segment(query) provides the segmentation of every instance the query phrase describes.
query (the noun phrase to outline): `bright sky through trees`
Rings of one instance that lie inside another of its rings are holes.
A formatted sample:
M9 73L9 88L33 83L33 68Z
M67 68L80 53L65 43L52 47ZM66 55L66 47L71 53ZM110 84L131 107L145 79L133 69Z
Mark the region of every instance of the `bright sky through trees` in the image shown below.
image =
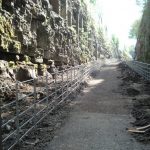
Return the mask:
M141 12L139 7L136 4L136 0L97 0L96 6L96 10L95 11L97 15L97 11L101 12L103 20L103 22L107 27L108 31L108 35L110 36L113 34L114 34L120 39L121 48L123 48L125 44L127 46L135 43L135 40L132 40L128 38L130 28L134 21L141 16ZM96 20L98 20L97 18Z

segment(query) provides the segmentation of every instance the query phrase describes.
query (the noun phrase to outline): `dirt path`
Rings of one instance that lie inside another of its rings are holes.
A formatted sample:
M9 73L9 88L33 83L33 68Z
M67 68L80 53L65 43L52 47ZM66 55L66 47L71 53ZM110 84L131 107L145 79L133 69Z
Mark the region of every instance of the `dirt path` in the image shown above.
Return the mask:
M73 109L69 121L58 131L57 131L56 135L52 141L45 150L149 150L150 146L139 143L126 131L126 128L131 127L130 123L133 119L130 114L131 108L131 99L127 96L121 94L120 90L120 86L121 80L117 77L121 75L117 67L117 63L111 61L111 65L107 64L98 74L95 79L89 82L89 86L84 90L84 95L78 97L75 101L70 104Z

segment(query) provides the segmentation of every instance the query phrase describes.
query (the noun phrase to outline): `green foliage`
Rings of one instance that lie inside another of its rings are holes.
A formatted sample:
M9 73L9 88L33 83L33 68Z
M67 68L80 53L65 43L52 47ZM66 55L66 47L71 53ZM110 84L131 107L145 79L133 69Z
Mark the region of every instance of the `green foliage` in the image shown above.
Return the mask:
M134 58L135 56L135 47L136 46L132 45L127 47L125 45L124 48L121 55L123 55L121 57L127 60L130 60Z
M115 49L119 49L119 39L114 35L112 35L111 43L113 48Z
M133 59L135 56L135 47L136 46L133 45L129 46L129 53L132 57Z
M125 50L122 52L122 58L124 58L126 60L131 60L132 59L128 52Z
M129 34L129 38L136 39L137 39L140 25L141 21L141 19L137 19L139 20L135 20L131 27Z
M104 48L108 47L106 45L107 42L106 39L103 28L98 28L98 37L101 44L103 48Z
M0 0L0 9L2 6L2 0Z
M145 6L148 1L149 0L136 0L137 5L143 7Z
M112 42L117 48L119 45L119 41L118 37L117 37L114 35L112 35Z
M143 15L141 21L140 28L139 26L138 38L136 48L136 59L140 61L147 62L149 63L150 61L150 41L149 43L150 39L150 18L149 20L150 16L150 0L147 0L145 4L145 6L143 10Z
M118 37L117 37L114 35L112 35L111 41L110 45L111 43L111 48L112 54L114 57L119 58L120 57L119 48L119 41Z
M96 0L90 0L90 3L95 5L96 4Z

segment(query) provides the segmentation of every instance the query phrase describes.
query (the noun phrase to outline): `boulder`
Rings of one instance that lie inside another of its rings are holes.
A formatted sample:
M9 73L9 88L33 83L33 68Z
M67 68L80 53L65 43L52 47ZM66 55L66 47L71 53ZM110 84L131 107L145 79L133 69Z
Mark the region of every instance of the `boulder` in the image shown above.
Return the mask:
M52 74L53 79L55 79L55 78L56 74L55 76L56 71L56 67L53 65L52 65L46 70L51 74Z
M34 69L30 68L29 68L26 66L21 66L18 70L16 74L16 80L21 81L30 80L31 79L35 79L36 77L36 73Z
M0 76L4 77L5 78L10 78L10 77L7 71L8 66L8 62L1 60L0 63Z
M67 65L69 62L69 57L66 55L59 54L56 58L55 62L56 61L61 63L59 64L61 64L64 65L62 64Z

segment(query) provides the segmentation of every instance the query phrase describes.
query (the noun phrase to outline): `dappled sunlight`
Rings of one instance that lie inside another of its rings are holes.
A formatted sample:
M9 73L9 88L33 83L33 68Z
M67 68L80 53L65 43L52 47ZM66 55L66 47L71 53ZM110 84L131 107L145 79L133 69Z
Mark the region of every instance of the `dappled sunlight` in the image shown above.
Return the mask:
M96 85L101 84L106 80L102 79L98 79L96 80L92 80L88 82L88 88L84 89L84 94L91 92L92 89L95 88Z
M84 90L84 93L89 93L90 91L90 89L88 88Z
M96 85L102 84L105 80L103 79L96 79L98 80L93 80L89 81L88 86L90 88L86 88L84 91L84 93L88 93L94 88L95 88Z
M101 84L106 80L102 79L94 79L96 80L92 80L88 82L88 87L84 89L83 93L86 94L92 92L90 91L94 89L95 87L96 89L96 86ZM74 102L70 103L70 107L71 106L77 105L83 102L81 101L73 101ZM82 96L81 95L81 97L82 97Z
M89 87L92 87L98 84L100 84L104 82L106 80L102 79L99 79L95 80L91 80L89 83Z

